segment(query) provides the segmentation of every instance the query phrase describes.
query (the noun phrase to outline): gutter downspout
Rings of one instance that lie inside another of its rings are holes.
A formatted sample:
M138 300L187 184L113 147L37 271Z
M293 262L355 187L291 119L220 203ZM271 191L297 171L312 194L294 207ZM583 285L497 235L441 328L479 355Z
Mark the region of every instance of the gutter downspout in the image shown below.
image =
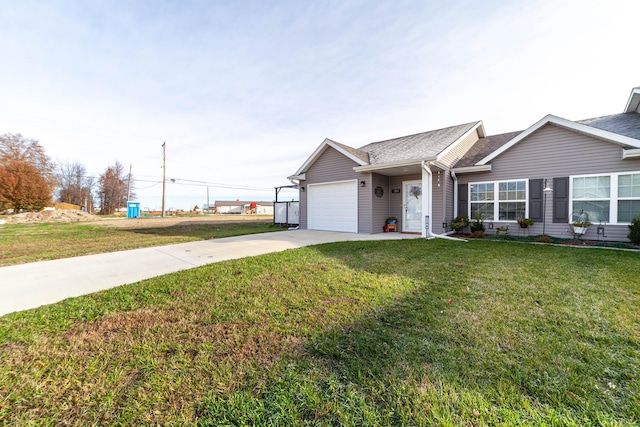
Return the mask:
M427 212L426 213L429 219L428 226L429 227L425 227L422 237L429 238L431 234L431 219L432 215L431 211L432 201L432 172L429 165L433 163L431 161L428 165L425 160L422 160L421 163L422 170L427 174L426 192L427 196L423 198L423 212ZM423 174L423 183L424 181L424 172ZM424 206L426 202L427 206Z
M453 210L453 216L454 218L458 216L458 180L455 171L450 171L451 176L453 180L454 189L453 193L454 197Z
M432 217L432 193L431 189L432 183L432 172L429 166L434 164L430 161L428 165L424 160L421 163L423 170L427 173L428 177L428 195L429 193L428 202L428 207L427 211L429 216L429 225L428 229L425 229L425 233L424 237L428 239L437 238L456 241L466 242L468 241L464 239L460 239L448 236L447 234L451 234L452 232L447 233L443 234L436 234L431 231ZM426 200L427 198L423 199Z

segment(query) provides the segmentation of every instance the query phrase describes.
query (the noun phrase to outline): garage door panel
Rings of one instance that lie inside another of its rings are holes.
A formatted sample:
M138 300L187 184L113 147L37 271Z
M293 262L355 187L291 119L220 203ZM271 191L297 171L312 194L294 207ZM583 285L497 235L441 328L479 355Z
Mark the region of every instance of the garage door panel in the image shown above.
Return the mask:
M324 184L313 184L308 186L309 212L309 229L332 231L357 232L357 181L348 181L346 182Z

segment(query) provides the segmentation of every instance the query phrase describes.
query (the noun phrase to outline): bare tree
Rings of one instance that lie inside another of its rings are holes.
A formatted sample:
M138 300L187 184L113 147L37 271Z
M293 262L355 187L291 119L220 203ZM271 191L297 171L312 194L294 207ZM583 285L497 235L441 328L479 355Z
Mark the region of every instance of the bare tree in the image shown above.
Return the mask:
M57 173L58 191L58 201L64 202L86 207L88 212L92 212L94 203L92 191L95 184L94 178L86 175L86 170L83 165L77 162L73 162L59 165Z
M55 178L55 164L46 154L43 147L40 144L38 140L24 137L20 134L12 134L8 133L0 136L0 163L15 159L16 160L25 161L33 166L49 181L54 182Z
M55 172L55 165L45 153L44 149L37 140L24 137L20 134L12 134L8 133L0 136L0 167L3 171L0 184L2 191L0 195L0 207L13 207L16 212L22 209L41 209L50 201L56 179Z
M98 178L98 196L101 208L100 211L101 214L113 214L118 208L126 206L129 174L125 174L123 165L116 160L114 165L107 167L104 173ZM133 194L129 197L133 198Z

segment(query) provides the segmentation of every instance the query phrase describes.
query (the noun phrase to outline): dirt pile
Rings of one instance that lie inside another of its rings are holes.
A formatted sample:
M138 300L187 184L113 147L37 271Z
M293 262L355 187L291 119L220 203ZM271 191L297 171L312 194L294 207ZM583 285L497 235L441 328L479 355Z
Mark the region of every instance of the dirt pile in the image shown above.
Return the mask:
M39 223L52 222L67 222L90 221L100 221L100 218L94 215L78 210L55 210L51 211L36 212L27 212L14 215L6 218L6 223L11 224Z

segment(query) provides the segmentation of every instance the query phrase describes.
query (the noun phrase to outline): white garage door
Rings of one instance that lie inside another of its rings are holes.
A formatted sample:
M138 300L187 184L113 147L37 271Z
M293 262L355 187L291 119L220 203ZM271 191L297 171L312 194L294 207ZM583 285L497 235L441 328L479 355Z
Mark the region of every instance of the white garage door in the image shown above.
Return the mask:
M314 184L308 185L308 229L317 230L349 232L358 232L358 209L357 202L358 194L357 181L345 181L336 183L322 184Z

